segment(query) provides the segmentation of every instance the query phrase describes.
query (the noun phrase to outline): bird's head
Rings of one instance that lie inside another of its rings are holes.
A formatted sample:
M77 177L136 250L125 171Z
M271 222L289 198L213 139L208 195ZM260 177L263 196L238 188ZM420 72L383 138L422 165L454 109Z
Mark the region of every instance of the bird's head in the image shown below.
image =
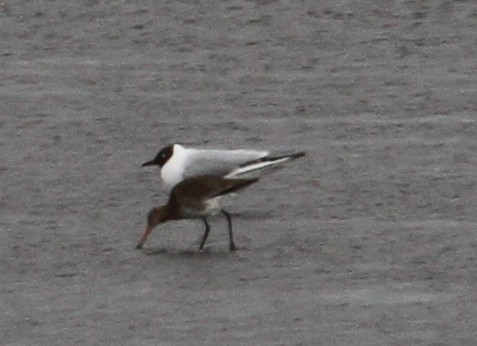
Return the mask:
M142 167L148 166L152 166L156 165L162 168L166 163L172 156L174 151L174 145L169 145L160 150L153 160L148 161L142 164Z
M166 206L157 207L152 209L148 212L147 219L147 226L136 247L138 249L142 248L147 238L152 231L154 227L169 220L169 215L168 210Z

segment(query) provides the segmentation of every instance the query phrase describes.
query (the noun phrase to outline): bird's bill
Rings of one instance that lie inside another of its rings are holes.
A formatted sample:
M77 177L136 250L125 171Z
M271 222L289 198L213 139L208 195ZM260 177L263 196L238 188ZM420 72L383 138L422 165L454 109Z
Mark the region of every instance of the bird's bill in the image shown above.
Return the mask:
M143 246L152 230L152 227L147 226L137 245L136 248L138 249L142 249Z
M155 159L148 161L142 164L142 167L151 166L158 165L158 164L155 160Z

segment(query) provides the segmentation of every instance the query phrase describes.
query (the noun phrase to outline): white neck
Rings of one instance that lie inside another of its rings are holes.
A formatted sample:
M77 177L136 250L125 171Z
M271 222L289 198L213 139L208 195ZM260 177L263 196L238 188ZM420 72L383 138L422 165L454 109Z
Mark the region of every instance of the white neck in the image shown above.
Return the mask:
M183 146L178 144L174 144L173 149L173 154L166 164L162 167L161 172L161 177L165 184L169 186L175 185L183 180L184 173L185 167L185 162L187 155L187 151Z

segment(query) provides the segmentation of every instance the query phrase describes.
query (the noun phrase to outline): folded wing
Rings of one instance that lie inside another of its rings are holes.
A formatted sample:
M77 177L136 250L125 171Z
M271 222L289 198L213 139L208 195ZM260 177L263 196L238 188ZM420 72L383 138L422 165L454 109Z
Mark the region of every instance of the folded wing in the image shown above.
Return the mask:
M241 150L203 150L197 149L192 151L191 151L187 159L187 162L184 173L184 178L188 178L201 175L223 176L228 174L238 167L239 167L249 162L261 159L269 155L269 152L265 151Z

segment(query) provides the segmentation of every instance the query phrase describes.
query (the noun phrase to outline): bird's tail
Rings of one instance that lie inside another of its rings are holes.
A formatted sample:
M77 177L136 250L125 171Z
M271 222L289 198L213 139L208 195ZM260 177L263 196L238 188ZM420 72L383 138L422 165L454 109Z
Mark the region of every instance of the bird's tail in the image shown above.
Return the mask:
M251 161L243 164L239 167L234 170L226 176L227 178L240 177L240 178L244 177L255 176L264 174L265 172L269 172L274 170L280 168L283 163L305 156L305 152L299 152L297 153L272 157L269 156L256 160Z

